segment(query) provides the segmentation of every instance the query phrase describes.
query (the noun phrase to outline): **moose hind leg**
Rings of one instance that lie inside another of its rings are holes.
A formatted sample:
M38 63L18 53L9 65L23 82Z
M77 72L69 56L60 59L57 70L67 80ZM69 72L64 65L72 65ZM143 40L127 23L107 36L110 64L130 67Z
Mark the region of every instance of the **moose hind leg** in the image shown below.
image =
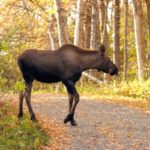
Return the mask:
M68 91L68 95L69 105L69 113L72 107L73 101L73 97Z
M24 92L22 91L20 92L19 93L19 107L18 118L21 118L23 115L23 106Z
M31 119L31 120L36 121L36 118L31 105L31 93L32 87L32 83L26 83L25 97L25 98L30 115Z
M66 82L64 83L66 87L68 92L72 97L72 102L71 100L72 103L71 103L72 107L70 107L70 109L69 113L66 118L65 117L64 123L66 123L70 121L70 122L72 126L76 126L77 124L75 120L74 119L74 115L76 107L79 101L79 96L76 90L74 83L71 81ZM73 101L73 99L74 100L74 104ZM72 104L73 103L73 105Z

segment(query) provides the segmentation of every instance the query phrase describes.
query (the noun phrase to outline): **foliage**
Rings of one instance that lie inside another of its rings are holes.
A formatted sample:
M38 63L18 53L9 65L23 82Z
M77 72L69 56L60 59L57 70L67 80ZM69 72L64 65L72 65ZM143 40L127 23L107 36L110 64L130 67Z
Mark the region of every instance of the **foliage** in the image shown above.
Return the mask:
M150 93L149 89L150 85L150 80L143 81L142 83L139 83L138 80L128 81L112 81L108 83L101 82L103 83L99 84L95 83L85 80L87 81L78 82L76 87L81 96L95 97L98 98L102 96L105 96L106 98L110 96L125 97L123 98L127 97L146 100L150 100ZM36 82L34 88L33 92L36 93L49 93L53 94L55 93L66 94L67 92L65 88L62 84L54 84L50 85L50 84L47 85Z
M140 83L136 80L132 80L134 81L129 81L127 82L123 81L119 83L115 83L118 81L115 81L111 83L103 83L98 85L93 83L83 84L83 86L78 86L78 91L84 95L93 96L93 95L97 97L102 96L119 96L135 98L139 98L143 99L150 100L150 93L149 89L150 85L150 80L144 81L141 83Z
M25 90L25 86L22 82L18 81L16 81L14 85L14 90L15 92L24 91Z
M38 123L34 123L30 121L28 117L26 117L19 121L16 117L16 114L14 114L15 110L13 109L16 109L8 104L4 103L1 102L0 105L1 109L0 110L0 136L0 149L6 150L5 149L9 150L9 149L13 150L22 149L22 150L29 149L37 150L40 148L41 144L47 144L48 142L48 136Z

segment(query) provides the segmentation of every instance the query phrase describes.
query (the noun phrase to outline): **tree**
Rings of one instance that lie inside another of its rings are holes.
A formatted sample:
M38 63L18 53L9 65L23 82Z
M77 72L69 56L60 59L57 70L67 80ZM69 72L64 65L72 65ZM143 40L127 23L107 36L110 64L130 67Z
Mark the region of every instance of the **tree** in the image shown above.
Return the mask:
M134 23L134 28L135 38L136 50L137 56L138 72L138 78L140 82L143 78L144 80L144 58L145 60L144 56L145 52L144 54L144 28L143 24L144 24L142 6L142 1L140 0L133 0L133 7Z
M90 47L91 49L95 49L99 43L100 42L99 39L99 35L98 37L99 31L99 25L98 27L99 21L99 13L97 5L97 1L95 0L93 0L92 7L91 23L91 40L90 44L91 42Z
M82 46L83 42L83 21L82 16L83 18L82 12L84 11L83 6L84 1L82 0L78 0L77 3L77 8L76 13L75 24L74 39L74 44L80 46Z
M147 13L147 19L148 33L148 51L146 59L147 57L147 62L146 60L147 64L145 65L147 65L146 70L146 74L147 72L146 77L147 79L150 75L150 59L149 61L150 57L150 0L144 0L146 1Z
M92 9L91 0L87 0L86 3L86 7L85 5L86 9L85 18L84 30L85 28L84 39L84 47L86 48L90 48L90 44L91 32L91 17Z
M100 15L100 20L101 34L101 44L102 42L105 46L107 50L108 46L108 42L107 29L107 11L108 3L103 0L97 0L98 2L99 7L100 11L99 9Z
M144 0L146 1L147 11L147 19L148 31L149 35L148 42L148 47L150 52L150 0Z
M125 6L124 11L124 18L125 16L124 21L124 80L128 79L127 78L127 69L128 55L128 42L127 38L128 30L128 0L124 0L124 8Z
M54 0L56 12L56 16L57 20L58 30L59 44L60 46L64 44L68 43L68 35L67 26L67 22L66 13L63 7L62 8L63 4L62 1L58 0Z
M51 49L54 50L56 49L57 45L56 39L55 28L56 20L54 14L51 14L50 18L50 22L48 30L50 41L51 45Z
M114 8L115 6L114 11L114 61L118 68L120 68L120 0L114 0Z

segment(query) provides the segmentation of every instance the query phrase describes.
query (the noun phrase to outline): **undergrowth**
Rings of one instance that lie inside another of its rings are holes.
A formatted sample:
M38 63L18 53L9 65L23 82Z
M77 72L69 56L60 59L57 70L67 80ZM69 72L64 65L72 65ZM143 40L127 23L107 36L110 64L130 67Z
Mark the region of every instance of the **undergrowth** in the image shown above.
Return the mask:
M77 87L77 91L83 96L96 96L94 97L105 96L107 97L112 96L117 96L134 98L139 99L150 100L150 80L144 81L141 83L140 83L136 80L132 80L134 81L124 81L120 82L114 81L109 83L105 83L103 82L99 84L91 82L92 81L87 82L83 82L81 85L81 82L78 82L76 86ZM41 85L40 83L40 89L37 82L34 87L33 85L34 90L32 90L36 93L44 93L48 92L52 94L57 93L62 94L66 93L66 90L62 84L58 84L48 85Z
M29 120L29 117L25 116L23 119L19 120L17 118L15 112L16 112L15 107L12 107L12 105L7 103L0 102L0 150L37 150L39 149L41 145L46 145L48 142L49 137L48 136L38 123L34 123Z
M80 94L89 96L93 96L93 95L98 97L99 96L119 96L126 97L137 98L141 99L150 100L150 78L149 80L143 81L141 83L136 80L130 81L114 81L114 80L108 83L103 82L98 84L91 81L85 81L81 82L81 79L76 85L77 89ZM46 93L48 92L52 94L61 93L59 94L66 93L66 89L64 87L61 83L51 84L44 84L36 82L34 82L33 87L33 92L40 93ZM24 89L25 88L23 83L18 81L16 81L13 86L10 90L11 91L17 92ZM7 90L3 92L8 92Z
M150 80L144 81L141 83L135 80L136 81L124 82L124 81L119 83L115 83L115 82L109 84L109 83L94 84L92 83L84 84L83 86L79 85L76 87L78 87L78 91L84 95L88 95L102 96L119 96L128 97L137 98L141 99L150 100Z

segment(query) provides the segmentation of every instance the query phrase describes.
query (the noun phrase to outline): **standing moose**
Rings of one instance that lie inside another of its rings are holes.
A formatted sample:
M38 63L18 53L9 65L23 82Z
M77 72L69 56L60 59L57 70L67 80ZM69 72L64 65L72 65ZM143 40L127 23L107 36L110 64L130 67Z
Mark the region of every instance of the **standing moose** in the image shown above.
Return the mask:
M111 60L105 55L105 48L102 44L99 49L100 50L88 51L86 50L76 46L69 44L68 44L61 47L54 51L46 50L41 51L41 50L32 49L24 51L18 58L18 64L23 76L25 83L26 88L24 93L20 94L19 101L19 112L18 117L22 117L23 115L23 98L25 97L29 112L30 112L31 120L36 120L36 118L31 105L31 94L32 84L34 80L45 83L52 83L61 81L65 86L67 89L69 100L69 113L65 119L64 118L64 123L70 122L73 126L77 125L76 121L74 119L74 115L76 107L79 101L79 95L77 91L76 92L75 84L80 78L83 71L90 69L96 69L103 72L107 73L111 75L116 75L118 74L118 70L115 64L113 64Z

